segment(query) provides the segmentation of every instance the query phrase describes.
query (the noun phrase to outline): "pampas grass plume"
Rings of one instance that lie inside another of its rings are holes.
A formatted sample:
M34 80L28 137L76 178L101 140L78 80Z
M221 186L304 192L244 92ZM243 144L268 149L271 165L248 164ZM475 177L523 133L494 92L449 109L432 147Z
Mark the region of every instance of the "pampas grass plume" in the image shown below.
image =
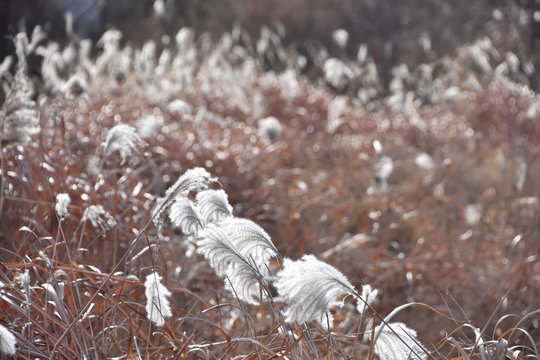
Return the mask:
M157 326L163 326L165 322L165 318L171 317L172 313L168 297L172 295L169 290L161 283L162 277L155 272L154 272L146 277L145 286L145 293L147 300L146 306L147 318Z
M399 322L393 322L395 323L381 324L375 328L374 353L382 360L393 360L397 359L418 360L424 360L426 357L424 348L418 341L416 331ZM371 334L371 330L367 329L366 334ZM380 332L379 337L376 336Z
M123 166L128 160L130 164L136 164L135 155L140 155L141 149L145 143L136 132L135 128L125 124L119 124L110 129L104 143L105 150L104 151L106 157L117 151L120 156L120 162Z
M14 335L4 326L0 324L0 353L6 355L10 356L15 355L16 351L15 344L16 346L16 339Z
M284 259L283 270L277 273L277 280L273 283L279 294L278 299L290 305L284 312L286 322L290 323L296 321L300 323L315 321L325 328L330 329L333 325L333 318L329 310L333 307L343 305L337 300L344 295L353 294L353 287L345 276L334 267L317 259L312 255L304 255L300 260L294 261L290 259Z
M71 201L71 200L68 194L62 193L61 194L57 194L56 199L55 207L55 211L60 219L65 218L68 214L68 207Z

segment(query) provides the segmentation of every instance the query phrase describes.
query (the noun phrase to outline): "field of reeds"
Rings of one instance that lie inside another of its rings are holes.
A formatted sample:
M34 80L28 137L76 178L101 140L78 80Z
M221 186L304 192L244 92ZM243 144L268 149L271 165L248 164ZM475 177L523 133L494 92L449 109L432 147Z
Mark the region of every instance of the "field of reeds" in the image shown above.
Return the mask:
M339 2L334 19L324 3L317 0L301 21L330 17L306 35L295 16L303 1L279 2L272 10L262 2L227 1L230 10L213 9L226 15L218 22L207 5L188 4L183 20L174 23L163 9L171 3L158 0L139 26L129 23L104 31L96 41L80 38L68 16L64 40L56 41L41 27L13 34L14 54L0 60L1 142L0 225L0 358L41 359L399 359L537 359L540 342L540 109L537 81L533 10L507 2L441 12L449 28L467 16L466 31L429 37L434 25L415 20L402 26L403 32L386 33L383 20L369 28L346 19L347 11L387 9L389 1ZM442 9L411 0L408 7L393 9L403 19L421 9L419 20ZM251 17L243 24L235 23L243 9ZM379 46L381 37L393 45ZM262 21L270 11L273 21Z

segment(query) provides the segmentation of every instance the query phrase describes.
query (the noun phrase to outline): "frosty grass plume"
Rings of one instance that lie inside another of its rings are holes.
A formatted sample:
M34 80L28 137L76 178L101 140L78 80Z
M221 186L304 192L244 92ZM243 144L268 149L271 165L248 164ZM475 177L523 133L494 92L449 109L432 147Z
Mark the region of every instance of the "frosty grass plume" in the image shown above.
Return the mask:
M28 37L23 33L19 33L15 38L15 44L18 61L16 73L9 92L6 97L0 113L0 137L3 144L25 144L30 141L31 136L40 132L39 118L36 109L36 105L32 97L34 91L32 83L28 76L26 57L29 52L33 51L37 42L41 40L39 35L33 35L32 43L29 44Z
M138 132L142 138L148 139L155 138L157 135L160 127L162 123L162 119L157 116L152 114L148 114L143 116L138 119L136 124Z
M0 324L0 353L4 355L10 356L15 355L16 351L15 344L16 346L16 339L14 335L4 326Z
M197 235L199 231L203 229L203 224L198 210L195 204L194 204L187 198L180 197L176 200L170 209L169 216L172 224L180 228L184 234L189 235Z
M107 231L116 226L116 220L100 205L92 205L87 208L83 214L82 221L90 221L93 227L98 228L102 231Z
M161 214L171 206L175 200L181 197L186 197L190 192L204 190L212 183L217 182L217 179L211 176L205 169L197 167L186 171L166 192L164 198L157 203L152 212L152 218L155 224L159 228L161 225Z
M232 292L241 300L255 305L260 301L261 285L265 286L269 284L268 275L268 262L273 257L278 256L278 252L267 233L259 226L250 220L232 217L232 208L228 201L227 194L222 190L200 190L193 201L188 197L189 193L188 189L195 190L205 188L210 181L215 181L206 170L199 168L188 170L167 192L171 195L166 195L165 200L171 202L174 192L178 194L170 208L169 217L173 224L181 228L185 235L196 237L197 252L203 255L218 275L226 279L225 287Z
M376 299L380 291L378 289L374 289L368 284L366 284L362 286L362 292L360 296L364 301L358 300L357 305L357 311L361 314L363 315L368 308L368 306L372 306Z
M258 132L259 136L264 137L268 139L273 142L277 140L280 136L283 130L283 129L278 119L274 117L269 117L259 120L258 125Z
M172 315L170 304L168 299L171 295L170 291L161 283L162 278L158 273L154 272L146 276L145 287L145 293L147 301L146 306L147 318L157 326L163 326L165 322L165 318L171 317Z
M229 204L227 195L224 190L213 190L204 190L198 193L196 198L200 215L204 224L208 224L217 222L223 219L232 217L232 206Z
M352 294L353 287L345 276L332 266L316 259L314 255L304 255L300 260L294 261L290 259L285 259L282 270L277 273L277 280L273 283L279 294L279 299L290 305L284 313L286 322L304 322L315 321L325 328L330 329L333 325L333 318L329 310L333 307L343 305L337 299L342 296Z
M179 197L170 208L169 217L172 223L181 229L184 234L189 235L197 235L199 231L203 229L206 225L217 222L225 218L232 217L232 208L228 202L226 193L222 190L210 190L204 190L198 193L195 202L190 201L187 197Z
M343 29L337 29L332 32L332 38L333 40L340 48L345 49L347 45L349 37L349 35L347 31Z
M105 157L109 156L113 153L118 152L120 156L121 165L124 165L128 161L132 166L137 161L135 156L140 154L141 149L144 145L144 141L139 136L134 128L128 125L123 124L119 124L110 129L104 143L105 150L104 151Z
M408 359L413 360L422 360L426 358L423 346L418 342L416 332L402 323L394 322L387 325L383 324L380 325L375 328L374 353L382 360ZM371 334L371 329L366 329L366 338Z
M334 88L340 91L345 90L348 85L352 80L354 76L353 71L344 63L340 60L336 58L330 58L325 61L323 69L324 71L324 76L327 83Z
M257 304L260 291L260 282L266 284L269 273L267 264L271 258L279 254L267 233L255 223L247 219L231 218L215 224L211 224L203 229L199 235L197 243L198 248L197 252L203 255L218 275L228 279L225 286L234 292L239 299L248 303Z
M17 72L13 81L11 89L6 98L0 113L1 137L2 143L9 144L25 144L30 141L32 135L37 134L40 130L38 115L35 109L35 103L32 99L33 88L24 68L20 68Z
M60 193L62 194L57 194L56 198L55 211L57 213L58 217L62 219L68 215L68 207L71 201L69 195L65 193Z

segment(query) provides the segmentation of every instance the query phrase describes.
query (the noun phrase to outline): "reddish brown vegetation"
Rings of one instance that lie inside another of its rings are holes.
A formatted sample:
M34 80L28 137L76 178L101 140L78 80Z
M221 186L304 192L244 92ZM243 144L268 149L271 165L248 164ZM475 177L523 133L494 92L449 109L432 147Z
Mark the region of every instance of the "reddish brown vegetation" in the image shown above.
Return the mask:
M185 256L182 233L167 225L160 234L150 222L154 202L185 170L200 165L219 178L237 215L252 219L268 231L281 253L295 259L308 252L338 267L357 286L367 283L383 291L376 311L385 315L401 304L416 301L428 304L441 313L414 306L401 313L399 319L418 331L419 338L432 349L441 344L442 354L451 358L455 353L443 340L446 332L459 328L454 337L474 344L474 334L460 326L466 323L486 330L487 337L496 339L517 322L513 317L496 324L504 314L522 316L540 308L539 218L540 138L538 97L525 87L493 73L478 78L478 87L462 86L456 94L421 107L416 95L398 110L385 100L373 101L369 111L349 97L340 125L330 132L327 127L328 109L336 94L295 74L299 89L292 95L283 89L276 75L255 66L255 81L237 79L247 94L260 93L266 103L262 116L276 116L284 130L276 143L257 135L257 113L239 108L228 96L217 96L196 81L190 92L171 93L192 105L192 113L177 113L167 109L168 99L152 101L145 82L127 77L124 84L110 94L102 94L103 78L78 98L65 94L41 96L40 113L42 131L30 145L4 149L4 189L0 243L0 280L6 285L0 292L1 321L17 329L21 358L56 356L70 359L85 353L97 358L106 356L191 357L247 355L269 357L272 351L296 352L277 333L278 324L269 316L262 321L257 317L263 309L238 304L222 287L222 282L200 258ZM137 166L125 169L114 156L104 159L101 145L109 128L119 123L134 125L142 115L151 113L164 121L155 138L150 138ZM145 316L143 280L153 267L162 273L171 292L175 316L161 329L154 329ZM347 355L364 356L365 348L352 346L349 338L327 340L325 332L315 330L300 345L314 344L321 355L331 350L338 357ZM385 191L372 191L375 167L380 157L371 145L378 139L395 166ZM81 218L89 205L102 205L118 222L111 230L97 229ZM358 317L350 303L336 317L336 332L355 333ZM67 218L61 221L54 212L55 195L67 192L72 200ZM537 321L526 321L522 326L536 340L540 335ZM19 286L15 276L29 269L30 289ZM65 292L62 302L41 286L45 283ZM416 158L427 153L434 165L419 167ZM516 332L511 343L526 343L524 335Z

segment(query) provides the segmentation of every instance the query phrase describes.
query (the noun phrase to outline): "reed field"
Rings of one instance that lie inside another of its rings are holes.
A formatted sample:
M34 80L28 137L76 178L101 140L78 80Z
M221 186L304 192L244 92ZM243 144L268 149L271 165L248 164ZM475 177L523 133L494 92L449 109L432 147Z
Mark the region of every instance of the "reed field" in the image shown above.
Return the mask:
M502 1L468 2L408 1L252 1L236 0L199 2L156 0L131 13L112 15L97 35L82 37L80 19L67 14L59 37L47 24L14 27L0 62L0 359L384 359L522 360L540 358L540 100L539 11L526 2Z

